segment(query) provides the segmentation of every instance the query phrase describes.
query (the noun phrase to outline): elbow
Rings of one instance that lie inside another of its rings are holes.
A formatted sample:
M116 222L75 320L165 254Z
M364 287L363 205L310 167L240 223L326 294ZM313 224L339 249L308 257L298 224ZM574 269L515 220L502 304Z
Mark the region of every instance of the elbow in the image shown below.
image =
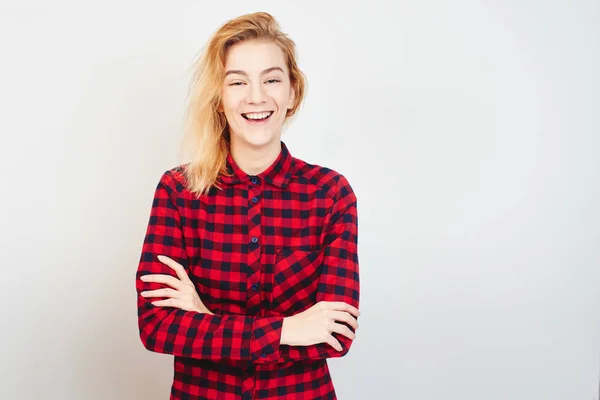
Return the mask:
M352 341L349 341L343 348L343 349L340 353L340 357L344 357L345 356L349 353Z
M343 350L342 351L338 351L334 358L341 358L345 356L346 356L349 351L349 348L343 348Z
M156 336L153 334L149 334L140 329L140 333L139 337L142 344L146 350L156 353L165 354L172 354L167 352L167 349L158 345L157 344Z
M159 329L159 325L151 318L147 315L140 315L138 318L138 324L139 338L144 348L150 351L154 352L158 352L157 339L157 330Z
M341 334L337 334L337 338L342 347L342 351L337 352L337 357L342 357L346 356L349 352L352 346L354 341L356 338L356 329L355 329L349 325L345 325L350 329L348 330L352 333L351 337L346 336Z
M152 351L152 347L150 346L148 338L143 335L140 334L140 340L142 344L146 350Z
M351 346L352 346L353 340L345 337L343 337L338 339L338 340L342 347L342 351L338 351L336 350L334 354L334 358L340 358L346 356L350 350Z
M155 351L155 344L154 346L155 341L152 336L147 332L144 329L144 327L141 323L139 326L139 337L141 342L145 349L149 350L150 351Z
M160 326L160 320L157 314L158 310L146 301L138 302L138 328L139 338L144 348L150 351L157 352L157 332Z

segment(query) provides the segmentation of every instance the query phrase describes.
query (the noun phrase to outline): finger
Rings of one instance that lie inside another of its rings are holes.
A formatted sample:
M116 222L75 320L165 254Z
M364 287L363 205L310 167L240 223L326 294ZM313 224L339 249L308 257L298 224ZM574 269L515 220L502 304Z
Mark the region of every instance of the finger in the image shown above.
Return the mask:
M177 299L171 298L173 299L169 299L152 302L153 305L157 306L166 307L170 307L180 309L186 311L196 311L190 304L186 302L179 299Z
M332 318L338 321L344 322L350 325L355 329L358 329L358 323L356 319L350 314L348 312L336 311L330 311L329 314Z
M355 338L355 335L347 326L336 323L332 325L332 331L340 334L352 340L356 339Z
M147 291L141 292L141 296L149 298L154 297L161 297L178 298L179 292L175 290L167 288L163 288L165 289L160 289L149 291Z
M336 339L331 335L330 334L327 338L326 343L327 343L332 346L332 347L338 351L342 351L343 349L339 341Z
M170 298L168 299L160 300L150 303L156 306L165 307L182 308L180 302L176 299Z
M349 312L355 316L357 317L360 315L360 311L355 307L347 303L343 302L327 302L330 309Z
M147 282L161 283L166 284L170 286L175 289L179 290L183 288L183 285L180 280L170 275L158 274L152 274L150 275L145 275L140 278L142 281Z
M151 304L155 306L166 307L172 307L172 303L171 299L165 299L163 300L159 300L151 302Z
M156 257L163 263L175 271L177 275L180 280L186 282L190 281L190 280L183 266L167 256L160 255Z

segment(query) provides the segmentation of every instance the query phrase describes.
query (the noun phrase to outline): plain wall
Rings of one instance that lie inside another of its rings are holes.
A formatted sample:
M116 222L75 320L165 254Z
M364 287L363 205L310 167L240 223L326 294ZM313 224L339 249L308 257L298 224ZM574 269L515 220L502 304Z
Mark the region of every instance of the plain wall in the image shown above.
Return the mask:
M253 11L270 11L298 44L299 64L309 79L306 104L283 138L294 156L339 171L349 179L359 199L359 248L361 283L361 325L352 350L346 357L329 361L339 399L590 400L597 396L600 358L600 47L600 6L597 1L545 0L493 1L458 0L253 2L245 1L209 2L202 1L36 2L14 0L0 3L0 72L1 262L0 399L167 399L172 377L172 357L145 351L138 337L134 278L155 187L162 172L180 163L177 154L191 61L213 32L228 19Z

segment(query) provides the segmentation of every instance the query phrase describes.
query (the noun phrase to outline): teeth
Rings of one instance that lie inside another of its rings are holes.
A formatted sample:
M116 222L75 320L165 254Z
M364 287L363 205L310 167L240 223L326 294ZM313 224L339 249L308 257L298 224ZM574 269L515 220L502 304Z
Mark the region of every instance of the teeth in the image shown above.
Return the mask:
M271 115L273 113L271 112L263 112L261 113L252 113L242 114L247 117L245 118L252 119L262 119L267 117Z

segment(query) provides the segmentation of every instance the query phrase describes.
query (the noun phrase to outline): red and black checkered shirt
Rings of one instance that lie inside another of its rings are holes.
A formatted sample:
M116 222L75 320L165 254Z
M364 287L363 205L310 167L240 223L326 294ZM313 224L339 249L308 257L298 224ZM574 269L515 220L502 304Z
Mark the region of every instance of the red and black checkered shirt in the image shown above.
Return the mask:
M320 301L341 301L359 307L359 275L357 245L358 226L356 197L346 178L333 170L305 162L292 156L282 141L281 152L269 168L257 176L250 176L240 169L230 154L226 162L232 177L221 176L222 189L211 188L210 192L198 198L186 189L182 166L165 171L156 189L136 277L140 337L147 350L174 355L174 376L170 399L337 399L326 359L346 355L351 345L351 339L332 333L344 348L341 353L325 343L307 346L280 345L283 318L304 311ZM166 255L183 265L203 302L214 315L151 305L158 298L143 298L139 292L166 287L162 284L141 281L138 277L148 274L176 274L157 259L157 255Z

